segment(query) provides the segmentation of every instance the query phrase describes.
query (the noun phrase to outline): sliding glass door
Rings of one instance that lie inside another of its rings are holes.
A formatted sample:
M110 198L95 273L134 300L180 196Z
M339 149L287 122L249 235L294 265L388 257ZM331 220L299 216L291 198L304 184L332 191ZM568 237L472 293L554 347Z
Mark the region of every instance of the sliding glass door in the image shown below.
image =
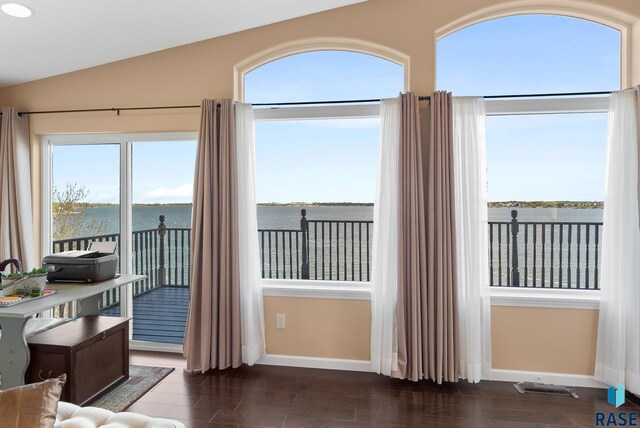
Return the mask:
M130 286L121 296L119 291L103 296L101 314L109 316L127 316L132 318L131 336L135 344L148 348L181 345L184 339L189 299L191 209L196 146L196 134L172 134L150 135L135 135L83 136L58 136L45 139L45 170L43 176L43 256L67 250L83 250L93 241L113 241L120 256L118 272L144 275L145 279ZM60 309L55 316L75 316L74 307Z

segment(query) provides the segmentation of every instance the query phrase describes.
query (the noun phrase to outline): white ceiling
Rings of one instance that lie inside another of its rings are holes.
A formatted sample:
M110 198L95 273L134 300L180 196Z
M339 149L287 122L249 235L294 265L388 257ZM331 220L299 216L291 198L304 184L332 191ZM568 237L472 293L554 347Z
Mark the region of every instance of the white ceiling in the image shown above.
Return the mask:
M360 2L367 0L123 0L0 0L0 3L16 1L34 9L34 16L24 19L14 18L0 12L0 38L2 46L0 50L0 87L4 87L111 62L289 19Z

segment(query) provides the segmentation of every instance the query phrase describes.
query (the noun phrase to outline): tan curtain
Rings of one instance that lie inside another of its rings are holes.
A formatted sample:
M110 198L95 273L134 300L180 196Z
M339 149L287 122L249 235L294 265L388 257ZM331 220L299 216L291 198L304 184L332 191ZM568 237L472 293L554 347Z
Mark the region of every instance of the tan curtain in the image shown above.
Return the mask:
M392 376L416 381L423 378L438 382L458 380L458 343L455 242L453 164L452 99L450 93L436 92L431 99L429 125L421 124L418 97L410 93L401 96L400 175L398 227L399 252L398 257L398 301L396 314L398 342L398 370ZM421 141L421 130L429 129L428 141Z
M240 291L238 249L237 196L235 117L233 102L229 100L204 100L202 104L202 115L197 153L191 237L192 241L191 265L192 269L190 280L191 292L190 307L184 345L184 354L187 360L187 369L203 371L214 368L222 369L241 366L242 360L241 328L240 321Z
M31 269L37 265L33 248L33 228L30 156L29 123L27 115L19 117L15 108L3 106L2 111L0 130L0 261L10 258L17 258L22 261L24 269Z

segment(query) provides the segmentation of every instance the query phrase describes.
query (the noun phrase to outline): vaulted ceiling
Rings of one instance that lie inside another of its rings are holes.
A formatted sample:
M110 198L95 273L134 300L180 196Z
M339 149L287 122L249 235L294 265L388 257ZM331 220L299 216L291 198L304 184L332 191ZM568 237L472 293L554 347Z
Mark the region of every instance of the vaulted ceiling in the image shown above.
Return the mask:
M33 15L28 18L16 18L0 13L0 38L2 45L0 52L0 88L90 67L216 37L252 28L327 10L361 2L366 0L125 0L15 0L33 10Z

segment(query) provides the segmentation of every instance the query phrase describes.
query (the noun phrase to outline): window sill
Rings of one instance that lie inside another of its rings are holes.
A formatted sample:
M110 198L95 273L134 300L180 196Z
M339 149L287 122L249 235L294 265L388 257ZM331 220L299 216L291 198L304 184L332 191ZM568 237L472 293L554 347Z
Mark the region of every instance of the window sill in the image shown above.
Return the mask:
M561 290L522 288L497 289L490 287L489 295L492 306L511 306L528 307L551 308L588 309L599 309L600 297L600 291L596 290Z
M267 279L263 279L262 284L263 296L283 297L316 298L335 299L358 300L371 300L371 284L366 282L361 282L297 280Z

